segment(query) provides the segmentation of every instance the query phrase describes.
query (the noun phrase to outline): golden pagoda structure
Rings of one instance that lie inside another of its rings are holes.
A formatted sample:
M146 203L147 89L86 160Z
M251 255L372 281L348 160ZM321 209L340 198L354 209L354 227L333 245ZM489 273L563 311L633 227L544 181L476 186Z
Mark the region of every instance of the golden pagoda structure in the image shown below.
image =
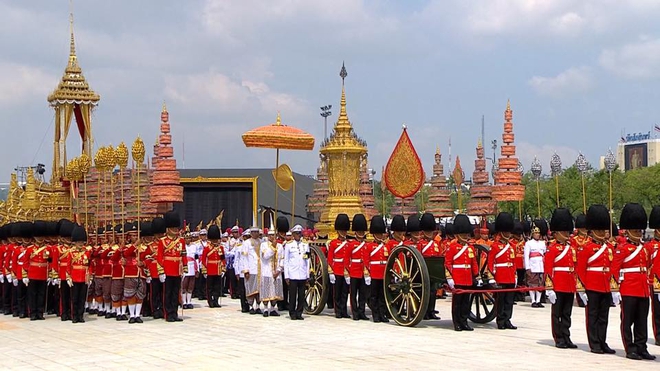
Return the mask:
M362 161L366 161L367 151L366 142L357 136L347 115L345 87L344 81L347 75L346 67L342 65L340 76L342 80L342 91L340 105L340 112L330 137L322 143L320 152L327 162L328 186L328 194L324 208L321 213L320 219L316 226L320 236L330 235L334 229L334 221L339 213L346 213L352 219L353 215L365 212L360 192L361 179L360 174Z
M73 21L73 14L70 14L70 49L68 62L61 80L56 89L49 95L47 100L55 112L55 127L53 161L51 183L55 184L66 176L67 155L66 142L71 125L75 121L79 133L82 139L82 152L91 158L94 156L91 152L93 146L92 127L92 111L98 104L100 96L91 89L84 76L76 55Z

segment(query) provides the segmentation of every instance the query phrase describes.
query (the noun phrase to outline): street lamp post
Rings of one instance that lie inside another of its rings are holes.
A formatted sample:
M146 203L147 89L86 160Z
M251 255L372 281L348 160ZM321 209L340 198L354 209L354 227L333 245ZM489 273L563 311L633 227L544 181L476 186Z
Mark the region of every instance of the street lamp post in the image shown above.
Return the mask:
M320 107L321 111L323 111L319 114L324 118L324 140L327 140L327 119L329 115L330 117L332 113L330 110L332 107L332 105L328 105L326 106Z

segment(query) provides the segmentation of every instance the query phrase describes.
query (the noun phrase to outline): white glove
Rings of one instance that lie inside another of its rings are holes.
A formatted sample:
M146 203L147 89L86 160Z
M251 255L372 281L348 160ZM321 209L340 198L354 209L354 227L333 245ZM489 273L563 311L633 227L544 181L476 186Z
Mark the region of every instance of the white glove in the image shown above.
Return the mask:
M29 283L29 278L23 278L22 280L23 284L27 286Z
M371 277L369 276L367 276L363 279L365 280L365 283L368 287L371 283Z
M7 280L7 282L13 282L13 278L11 273L10 273L5 276Z
M350 285L350 276L344 276L345 280L348 285Z
M48 285L52 282L52 278L49 277L47 280L47 285Z
M145 280L146 283L149 284L151 283L152 279L151 277L147 277Z
M450 279L447 280L448 285L451 290L454 290L455 288L455 284L454 280L450 278Z
M660 301L660 293L658 294L657 295L658 301Z
M4 283L5 279L5 276L1 274L0 275L0 283Z
M553 290L546 290L546 295L548 300L551 304L555 304L556 302L557 297L555 291Z
M489 279L488 283L492 285L496 284L496 281L493 279Z
M614 305L619 305L622 299L621 296L620 292L611 292Z
M59 279L54 279L52 282L53 285L55 286L59 286L61 282L61 280Z
M72 288L73 284L71 277L70 279L69 277L66 281L70 288L71 286Z
M13 282L13 286L18 286L18 281L17 279L13 279L12 284Z
M166 278L166 275L164 274L160 274L159 277L159 281L162 283L164 283Z
M483 280L480 278L478 278L477 281L477 287L482 287L484 284Z
M206 273L202 275L204 276L202 277L207 278L208 274Z
M588 298L586 292L580 292L578 293L581 299L586 306L588 302Z
M336 276L333 274L329 274L329 281L331 284L335 284L336 282Z

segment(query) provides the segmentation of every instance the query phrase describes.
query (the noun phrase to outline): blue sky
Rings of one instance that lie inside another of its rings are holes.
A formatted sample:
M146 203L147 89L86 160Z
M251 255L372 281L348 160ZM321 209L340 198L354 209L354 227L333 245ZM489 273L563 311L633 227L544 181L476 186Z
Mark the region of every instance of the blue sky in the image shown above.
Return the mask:
M557 150L566 166L572 164L581 150L595 167L610 146L613 150L624 127L627 132L649 132L660 116L658 81L660 77L660 2L652 0L603 0L563 1L540 0L408 1L328 0L202 0L176 1L172 0L114 1L89 0L74 2L78 59L92 88L102 96L92 124L97 146L132 141L139 133L148 145L155 141L163 99L170 110L177 159L182 167L185 137L185 168L246 167L274 167L274 150L246 149L239 136L248 129L273 122L279 110L285 123L305 129L321 141L324 129L319 106L333 104L332 124L337 117L341 87L339 72L342 61L346 62L348 113L357 133L368 142L370 166L379 172L386 162L405 124L429 175L437 145L446 163L450 136L453 156L459 155L469 178L480 133L481 115L486 115L486 141L501 139L503 115L507 99L511 100L518 153L526 170L537 155L547 173L551 154ZM0 181L6 181L14 166L44 163L51 168L53 115L45 100L60 78L68 58L68 0L1 1L0 6L0 82L0 107L4 140L0 150ZM313 175L318 164L318 145L314 152L283 152L281 160L298 172ZM70 155L78 145L77 139L69 140Z

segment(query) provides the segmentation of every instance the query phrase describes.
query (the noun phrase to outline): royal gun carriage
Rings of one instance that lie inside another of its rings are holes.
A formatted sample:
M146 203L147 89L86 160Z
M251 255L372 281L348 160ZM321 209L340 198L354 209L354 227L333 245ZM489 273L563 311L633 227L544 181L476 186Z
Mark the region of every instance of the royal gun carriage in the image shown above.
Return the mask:
M423 320L432 290L436 290L446 284L444 257L423 257L420 251L414 246L402 245L396 247L391 251L387 261L383 286L386 305L392 319L401 326L412 327L417 325ZM328 266L323 241L317 241L310 245L311 252L310 261L310 276L306 293L305 312L311 315L317 315L322 313L329 299L330 285L327 270ZM481 324L493 321L496 316L494 308L494 289L486 287L471 294L471 312L469 318L472 322ZM477 259L481 276L486 277L488 251L490 247L483 245L475 245Z

